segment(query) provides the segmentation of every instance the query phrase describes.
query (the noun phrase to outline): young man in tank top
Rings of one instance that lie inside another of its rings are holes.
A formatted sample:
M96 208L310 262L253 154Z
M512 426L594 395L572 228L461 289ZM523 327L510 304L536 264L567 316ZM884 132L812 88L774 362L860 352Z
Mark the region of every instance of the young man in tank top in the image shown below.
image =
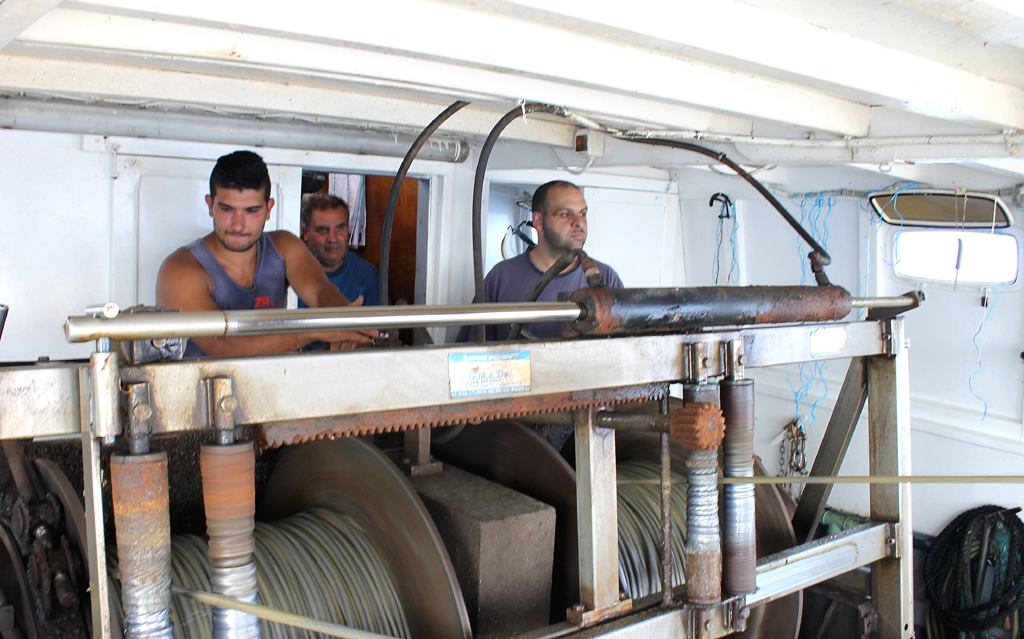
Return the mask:
M263 232L275 202L270 197L269 171L260 155L247 151L238 151L219 158L210 178L210 194L205 197L214 228L213 232L174 252L165 260L158 274L156 295L158 306L185 311L237 310L281 308L286 306L287 290L290 285L301 300L311 307L346 306L350 303L327 278L317 261L298 237L286 231ZM329 342L333 349L350 348L371 343L377 331L341 331L296 334L213 338L197 338L190 341L185 356L228 356L295 351L314 341ZM361 296L351 303L362 305Z

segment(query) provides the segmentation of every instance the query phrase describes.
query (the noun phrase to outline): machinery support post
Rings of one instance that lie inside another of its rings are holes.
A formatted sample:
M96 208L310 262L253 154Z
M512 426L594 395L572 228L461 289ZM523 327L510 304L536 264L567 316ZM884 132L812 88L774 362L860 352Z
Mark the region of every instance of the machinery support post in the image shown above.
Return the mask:
M575 437L577 471L577 521L579 540L580 606L568 610L568 619L576 624L587 625L632 610L631 600L620 601L618 573L618 541L615 430L595 426L595 409L590 408L576 412Z
M871 357L868 361L869 466L871 475L909 475L911 471L910 444L911 433L908 358L903 320L897 317L883 325L883 335L889 354ZM910 639L914 634L911 487L908 483L896 484L872 484L870 490L870 511L873 520L897 522L893 536L888 540L893 550L892 556L872 565L872 598L879 616L880 639Z
M109 600L109 584L107 576L106 547L104 525L102 480L100 459L101 445L92 430L93 417L91 412L90 373L88 366L79 369L79 406L81 425L86 526L87 536L86 544L88 557L89 587L93 637L112 637Z
M810 473L811 476L833 476L838 474L867 398L867 380L864 357L851 358L847 373ZM806 542L812 541L831 492L832 486L828 484L805 485L792 520L797 539Z
M672 574L673 570L671 507L671 493L672 489L671 468L671 455L669 433L661 433L660 438L660 474L661 522L661 538L660 543L662 579L662 602L665 606L672 604L673 594ZM661 415L669 415L669 399L667 395L660 400L659 411Z

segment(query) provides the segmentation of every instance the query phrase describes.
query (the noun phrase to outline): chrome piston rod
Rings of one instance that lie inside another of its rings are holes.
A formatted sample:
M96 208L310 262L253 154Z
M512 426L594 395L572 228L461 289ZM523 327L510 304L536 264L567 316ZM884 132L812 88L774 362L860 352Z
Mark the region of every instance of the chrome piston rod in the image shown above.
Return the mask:
M394 329L416 327L575 321L580 318L582 311L577 304L570 302L537 302L438 306L344 307L250 311L212 311L123 314L113 318L70 316L63 327L68 342L80 342L106 338L117 340L137 340L161 338L215 337L375 329Z

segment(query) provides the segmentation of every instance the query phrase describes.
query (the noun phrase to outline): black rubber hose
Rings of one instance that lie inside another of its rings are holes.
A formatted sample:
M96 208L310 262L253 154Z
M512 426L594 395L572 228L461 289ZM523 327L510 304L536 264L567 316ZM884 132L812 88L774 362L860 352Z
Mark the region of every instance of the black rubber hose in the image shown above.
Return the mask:
M420 150L435 131L452 115L470 103L466 101L457 101L440 114L423 129L406 154L395 178L388 198L382 231L382 237L380 259L380 305L385 306L389 304L388 290L390 249L394 216L401 188L413 161ZM412 303L412 299L407 302Z
M475 293L474 301L484 302L484 289L482 223L482 198L486 169L490 154L499 136L510 123L519 117L531 112L545 112L560 115L564 114L564 109L549 105L534 103L529 103L513 109L504 115L493 128L481 148L475 175L472 211ZM484 342L484 325L477 325L474 332L474 341Z
M924 564L925 591L933 610L941 621L957 632L978 633L1002 625L1004 621L1024 607L1024 525L1014 512L998 506L987 505L969 510L956 517L930 544ZM983 534L984 526L1005 526L1008 539L1005 558L998 561L999 553L991 553L997 558L991 592L986 602L974 601L972 564L981 566L989 560L989 549L982 549L978 538Z
M618 136L618 139L659 146L667 146L687 150L713 158L729 167L761 193L811 248L825 258L824 265L830 263L831 259L828 254L770 192L770 191L745 170L727 157L724 153L692 143L676 140L649 138L642 138L627 136Z
M542 275L535 284L526 297L525 302L532 302L536 301L547 286L553 279L575 261L578 257L582 259L586 255L581 248L568 252L559 257ZM518 339L523 327L523 323L516 323L511 325L510 331L507 338L510 341Z

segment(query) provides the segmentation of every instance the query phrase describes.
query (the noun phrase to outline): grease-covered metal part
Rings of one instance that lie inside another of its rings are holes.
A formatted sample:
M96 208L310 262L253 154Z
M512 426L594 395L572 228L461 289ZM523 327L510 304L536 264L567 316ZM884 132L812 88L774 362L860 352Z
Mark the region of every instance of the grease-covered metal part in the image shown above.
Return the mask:
M206 514L211 574L210 580L213 592L233 597L251 603L258 603L256 565L253 556L255 544L253 533L255 526L255 455L251 442L242 444L202 446L200 453L200 466L203 482L203 495ZM216 606L213 612L214 638L219 639L259 639L259 619L252 615Z
M754 484L727 484L723 490L723 590L730 594L747 594L755 591L756 549ZM725 379L720 384L720 395L726 427L723 443L724 453L723 475L727 477L752 477L754 473L753 462L754 392L753 379Z
M173 639L173 628L170 621L171 586L170 571L170 526L168 504L167 456L164 452L141 455L128 455L116 454L111 457L111 485L122 590L122 603L125 614L125 636L129 639Z
M677 331L709 326L734 326L738 325L837 320L849 314L852 302L850 293L841 287L829 285L815 287L797 286L702 287L688 288L584 288L571 293L570 300L585 308L585 316L571 325L577 333L593 335L628 334Z
M685 561L687 600L694 604L711 604L720 601L722 590L722 557L718 510L718 489L717 485L718 459L717 449L707 450L694 449L689 451L686 462L687 474L686 552Z

